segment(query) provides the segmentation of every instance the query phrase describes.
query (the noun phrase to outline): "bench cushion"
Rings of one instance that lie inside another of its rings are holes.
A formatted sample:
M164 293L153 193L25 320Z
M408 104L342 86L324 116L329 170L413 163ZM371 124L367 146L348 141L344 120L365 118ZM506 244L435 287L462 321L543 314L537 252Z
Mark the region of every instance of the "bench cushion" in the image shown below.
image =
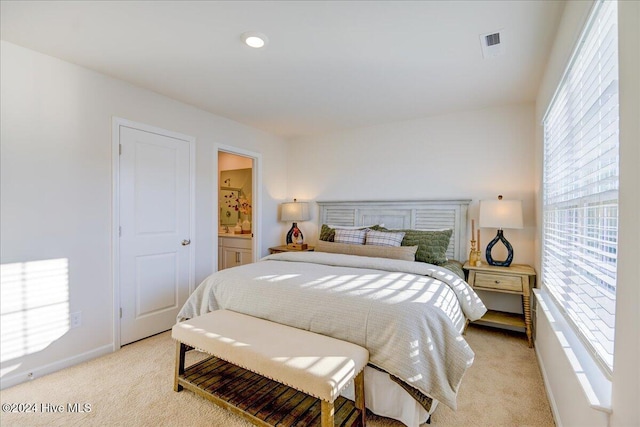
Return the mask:
M367 350L357 345L329 337L227 310L218 310L177 324L172 328L172 337L178 341L213 355L244 368L326 401L333 402L342 390L367 364L369 355Z

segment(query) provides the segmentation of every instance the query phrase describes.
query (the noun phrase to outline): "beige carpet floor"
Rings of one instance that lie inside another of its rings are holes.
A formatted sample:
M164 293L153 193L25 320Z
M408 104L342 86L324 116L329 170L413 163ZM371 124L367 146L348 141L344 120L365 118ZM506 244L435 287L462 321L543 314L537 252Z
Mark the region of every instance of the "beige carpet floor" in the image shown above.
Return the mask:
M0 391L0 398L3 408L0 418L1 426L208 426L243 427L251 425L235 415L186 390L179 393L173 391L173 377L175 346L167 332L124 347L118 352ZM471 325L465 337L476 354L475 362L465 375L458 397L458 410L454 412L443 405L439 406L432 418L431 426L554 426L534 350L528 348L523 335ZM39 413L13 413L4 411L6 403L36 403ZM401 423L381 417L370 416L367 425L374 427L401 427ZM67 404L90 404L90 413L67 413ZM41 413L41 404L64 405L65 413ZM190 363L199 356L192 353L186 363Z

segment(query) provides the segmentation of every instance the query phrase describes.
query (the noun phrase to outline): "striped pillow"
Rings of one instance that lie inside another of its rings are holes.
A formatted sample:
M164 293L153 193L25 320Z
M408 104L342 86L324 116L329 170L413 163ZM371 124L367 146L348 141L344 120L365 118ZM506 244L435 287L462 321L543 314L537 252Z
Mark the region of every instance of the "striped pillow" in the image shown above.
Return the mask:
M365 245L388 246L392 246L396 247L401 246L402 241L405 235L405 232L387 232L381 231L369 230L366 235Z
M361 230L343 229L335 229L335 233L334 242L339 243L355 244L364 245L368 229Z
M369 225L361 226L350 226L332 225L322 224L320 233L319 240L332 242L334 241L335 231L337 229L354 229L363 230L368 228L370 229L377 230L384 229L384 224Z

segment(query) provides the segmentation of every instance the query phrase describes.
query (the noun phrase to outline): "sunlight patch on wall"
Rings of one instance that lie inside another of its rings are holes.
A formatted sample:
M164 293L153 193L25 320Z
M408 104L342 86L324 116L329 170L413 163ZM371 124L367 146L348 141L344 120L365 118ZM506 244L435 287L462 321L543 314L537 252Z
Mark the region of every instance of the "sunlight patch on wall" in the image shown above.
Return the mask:
M65 334L70 329L69 314L69 279L68 258L2 264L0 270L0 314L2 327L0 351L0 362L5 362L40 351ZM3 368L2 376L6 373Z

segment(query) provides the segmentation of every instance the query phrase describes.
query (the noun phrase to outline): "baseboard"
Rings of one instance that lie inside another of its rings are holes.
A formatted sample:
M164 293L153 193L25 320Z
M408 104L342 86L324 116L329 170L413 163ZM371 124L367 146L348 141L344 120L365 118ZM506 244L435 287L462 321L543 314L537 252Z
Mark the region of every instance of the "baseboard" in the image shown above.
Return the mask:
M559 413L556 403L548 378L543 361L538 351L534 340L534 344L535 352L536 356L543 380L547 397L549 401L553 418L555 423L555 427L563 427Z
M112 344L109 344L87 352L65 359L40 367L28 371L33 374L29 376L24 372L14 374L0 379L0 389L2 390L55 372L78 364L113 352L114 348Z

